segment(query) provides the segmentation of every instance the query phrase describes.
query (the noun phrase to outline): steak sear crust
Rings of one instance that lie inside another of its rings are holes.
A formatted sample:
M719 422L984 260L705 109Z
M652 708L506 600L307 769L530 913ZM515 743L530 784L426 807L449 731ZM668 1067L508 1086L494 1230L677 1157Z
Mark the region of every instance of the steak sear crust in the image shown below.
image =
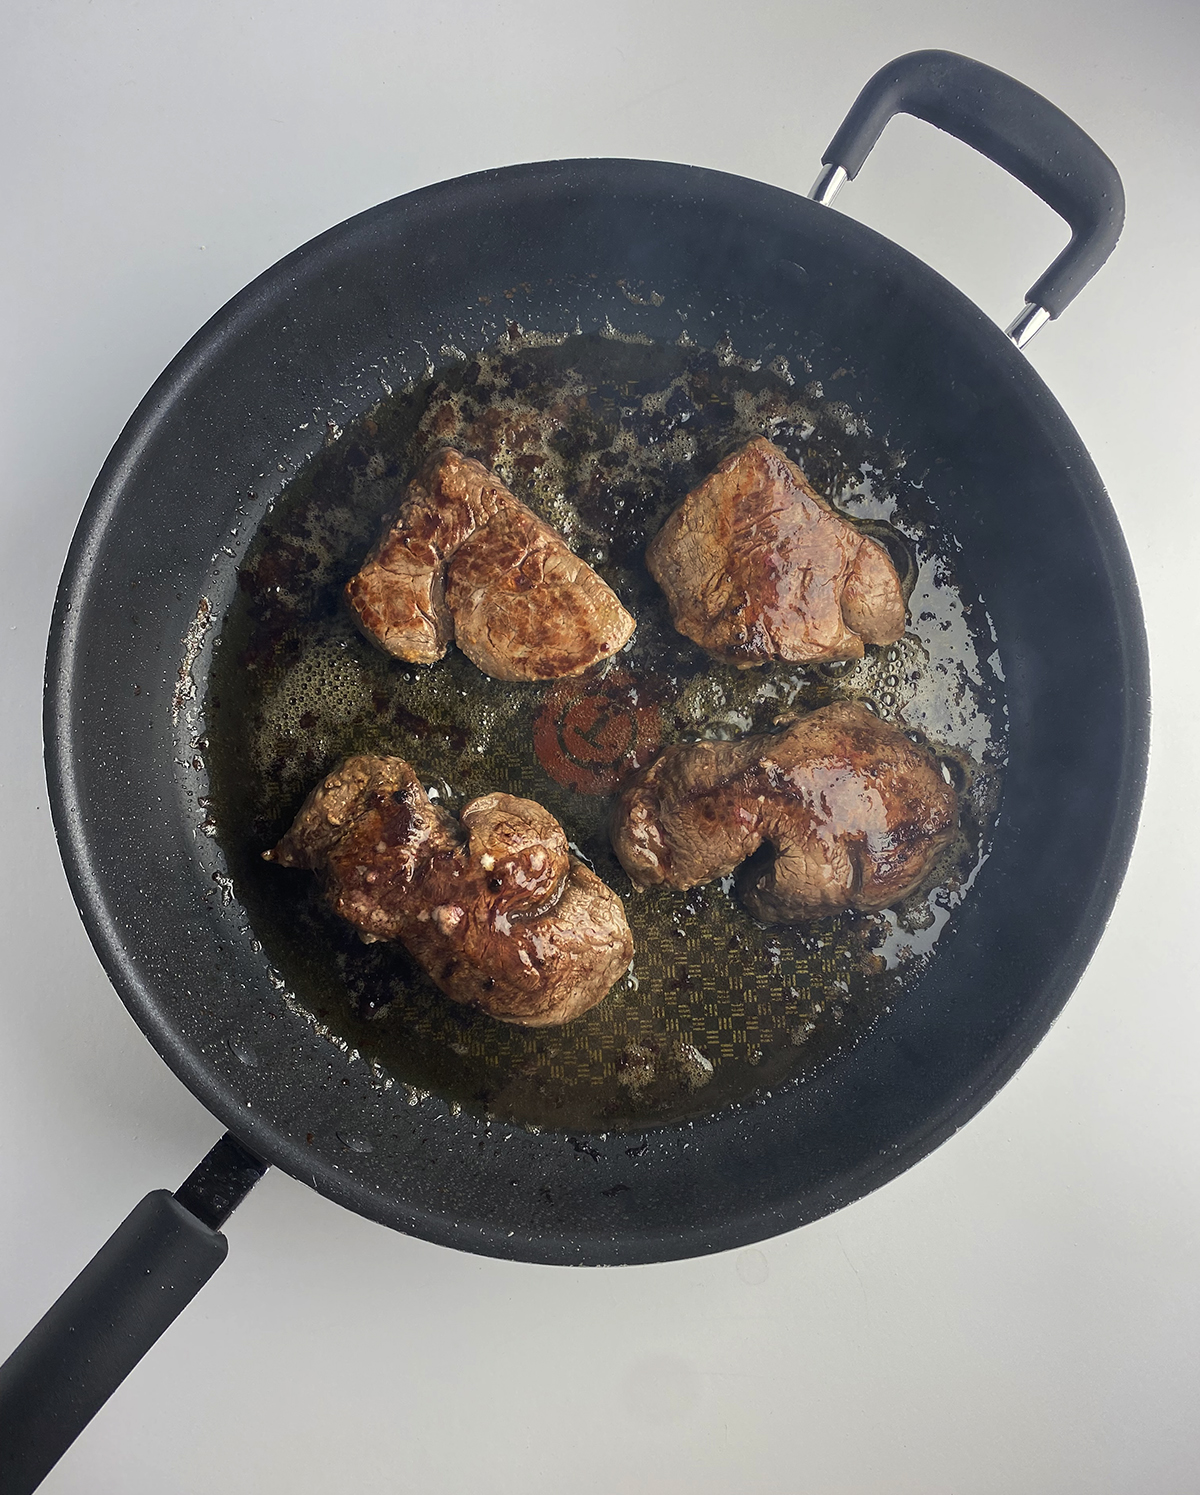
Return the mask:
M443 657L452 639L483 672L502 680L545 680L578 674L620 650L635 630L634 620L600 576L570 549L559 534L514 497L493 473L453 448L436 452L409 485L398 513L346 589L347 600L362 630L386 651L408 662L433 663Z
M560 823L539 804L498 792L471 800L458 820L430 802L411 766L397 757L360 755L345 760L310 793L289 831L265 857L283 866L308 869L320 875L327 903L368 941L400 940L446 996L506 1022L535 1027L562 1024L594 1007L629 966L634 947L620 898L571 854Z
M684 889L730 874L765 842L775 849L774 861L764 870L756 864L744 872L739 891L747 911L765 923L787 923L853 908L871 912L891 905L916 889L957 829L957 794L943 777L934 754L857 703L842 702L815 711L781 733L669 748L619 796L611 836L622 866L637 885Z
M841 518L811 487L801 470L766 438L757 438L726 459L675 510L646 550L647 567L667 596L675 628L716 657L746 669L776 658L799 663L861 659L865 644L894 644L904 633L906 609L897 573L884 547Z

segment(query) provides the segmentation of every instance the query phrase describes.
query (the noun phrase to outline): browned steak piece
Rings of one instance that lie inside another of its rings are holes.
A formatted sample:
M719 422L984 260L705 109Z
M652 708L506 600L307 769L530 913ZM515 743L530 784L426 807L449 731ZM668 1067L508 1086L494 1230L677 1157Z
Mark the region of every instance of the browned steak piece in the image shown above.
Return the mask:
M957 828L957 798L932 753L857 703L844 702L815 711L781 733L669 748L620 795L611 834L619 860L635 883L684 889L729 874L766 841L776 850L772 865L744 875L739 893L749 913L765 922L790 922L846 909L879 910L914 891Z
M398 513L345 592L361 628L387 651L410 662L431 663L441 658L452 639L486 673L504 680L542 680L577 674L622 648L634 630L635 622L597 572L570 550L560 535L517 500L488 469L450 448L434 455L410 484Z
M493 474L454 450L438 452L409 484L399 511L346 589L347 599L365 633L385 650L408 662L431 663L443 657L454 634L454 624L444 596L444 563L473 532L490 521L502 503L516 502Z
M309 794L290 830L266 857L283 865L319 872L329 904L368 940L400 940L451 1000L478 1007L500 1020L534 1027L564 1023L595 1006L629 966L634 947L620 898L570 854L559 822L537 803L503 794L485 795L468 803L459 821L429 801L409 764L398 758L362 755L346 760Z
M486 527L477 531L458 549L447 570L446 599L454 619L457 646L485 673L502 680L542 680L574 675L621 649L634 629L633 620L607 585L588 564L572 553L553 529L515 501L503 507Z
M777 658L798 663L862 658L865 643L886 644L899 640L905 627L905 606L895 569L885 549L837 515L813 490L798 467L766 438L757 438L726 460L675 509L647 550L647 566L667 596L676 628L716 657L746 668Z

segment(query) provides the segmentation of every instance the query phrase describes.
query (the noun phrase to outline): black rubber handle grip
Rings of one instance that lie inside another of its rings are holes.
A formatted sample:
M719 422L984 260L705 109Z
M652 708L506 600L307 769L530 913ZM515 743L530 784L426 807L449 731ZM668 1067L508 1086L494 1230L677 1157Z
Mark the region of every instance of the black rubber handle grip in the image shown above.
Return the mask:
M164 1189L144 1198L0 1369L0 1492L4 1495L29 1495L103 1404L212 1275L228 1253L225 1236L201 1222Z
M906 54L884 67L866 84L822 158L825 165L841 166L853 180L889 119L896 113L909 113L969 144L1024 183L1067 221L1073 231L1070 243L1026 295L1026 300L1057 317L1107 259L1120 235L1124 217L1124 192L1115 166L1082 129L1041 95L998 70L956 54L931 50Z
M0 1495L30 1495L94 1415L222 1263L229 1247L219 1228L265 1172L268 1165L228 1132L219 1140L175 1194L159 1190L145 1197L0 1368Z

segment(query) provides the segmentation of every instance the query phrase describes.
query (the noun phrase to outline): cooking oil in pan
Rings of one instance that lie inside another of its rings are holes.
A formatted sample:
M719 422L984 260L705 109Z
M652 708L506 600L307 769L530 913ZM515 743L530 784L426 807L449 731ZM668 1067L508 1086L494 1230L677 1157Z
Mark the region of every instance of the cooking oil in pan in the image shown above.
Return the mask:
M410 1088L529 1125L606 1130L704 1114L802 1074L857 1038L922 970L978 867L996 804L1005 749L1001 666L982 605L963 596L926 498L903 478L902 461L817 385L798 389L788 368L751 369L728 348L660 347L599 336L535 338L516 329L503 343L390 398L325 450L292 482L263 523L241 567L239 598L227 615L205 706L215 823L241 900L269 956L313 1021ZM561 820L574 851L623 897L637 952L630 972L595 1010L559 1029L521 1030L449 1002L397 945L366 944L323 906L313 877L261 862L312 786L346 754L365 751L398 754L416 766L431 796L455 811L475 795L498 789L539 801ZM634 889L613 856L606 831L613 793L624 775L668 743L767 730L807 710L851 697L931 743L962 795L962 831L933 874L934 887L893 911L763 928L740 908L730 879L688 892ZM638 620L635 636L620 656L577 680L510 684L485 677L454 648L434 667L400 664L356 633L340 596L425 453L448 443L483 461L599 571ZM759 433L778 443L841 510L888 546L909 591L909 631L899 643L851 664L808 668L780 663L744 672L715 662L673 629L664 598L644 567L644 548L673 507L721 458Z

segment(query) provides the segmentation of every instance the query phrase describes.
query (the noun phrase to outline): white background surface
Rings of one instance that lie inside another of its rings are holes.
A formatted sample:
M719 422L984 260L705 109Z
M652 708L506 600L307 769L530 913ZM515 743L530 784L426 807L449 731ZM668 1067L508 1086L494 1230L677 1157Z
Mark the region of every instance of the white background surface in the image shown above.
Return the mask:
M735 4L410 3L65 3L6 6L0 71L3 337L0 341L3 880L0 997L0 1356L17 1341L144 1191L178 1184L221 1130L158 1060L108 985L71 904L49 823L40 753L40 682L52 596L76 519L103 458L144 390L196 327L263 267L335 221L398 193L485 166L571 155L636 155L719 167L804 192L843 113L874 68L914 47L946 46L1016 74L1081 122L1117 162L1128 192L1128 227L1114 258L1068 314L1034 340L1029 354L1072 418L1110 488L1143 588L1156 691L1152 769L1141 835L1118 907L1090 970L1054 1029L1014 1081L962 1133L896 1182L833 1217L750 1250L657 1268L584 1271L495 1263L408 1240L342 1210L272 1173L229 1223L230 1260L60 1464L45 1486L50 1492L363 1491L698 1495L728 1491L946 1495L1193 1492L1200 1484L1200 1103L1196 965L1197 875L1196 457L1199 407L1200 11L1188 0L983 4L961 0L740 0ZM898 120L838 205L919 253L1003 322L1066 237L1054 215L988 163L920 123Z

